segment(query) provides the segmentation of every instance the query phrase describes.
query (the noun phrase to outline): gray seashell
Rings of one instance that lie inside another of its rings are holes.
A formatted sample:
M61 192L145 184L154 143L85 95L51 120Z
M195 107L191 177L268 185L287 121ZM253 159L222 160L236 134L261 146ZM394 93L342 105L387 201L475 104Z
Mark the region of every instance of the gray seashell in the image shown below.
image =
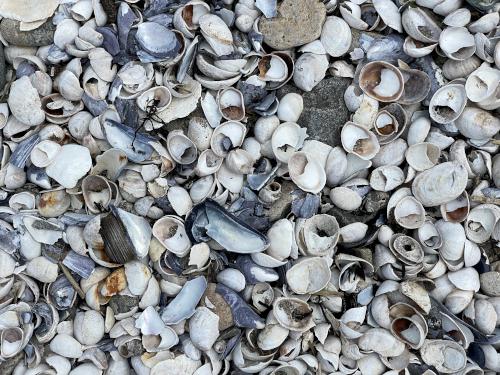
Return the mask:
M181 48L181 45L175 33L160 24L152 22L144 22L138 26L135 38L141 48L154 57L158 58L158 61L175 57L179 52Z
M204 293L207 287L207 282L204 276L201 276L186 282L179 293L166 307L161 314L161 318L165 324L169 325L176 324L191 317L195 313L195 309Z
M149 159L153 151L153 149L150 143L156 140L152 137L145 134L136 132L131 128L115 121L110 119L107 119L104 124L104 128L107 140L113 147L124 151L129 159L134 162L140 162Z

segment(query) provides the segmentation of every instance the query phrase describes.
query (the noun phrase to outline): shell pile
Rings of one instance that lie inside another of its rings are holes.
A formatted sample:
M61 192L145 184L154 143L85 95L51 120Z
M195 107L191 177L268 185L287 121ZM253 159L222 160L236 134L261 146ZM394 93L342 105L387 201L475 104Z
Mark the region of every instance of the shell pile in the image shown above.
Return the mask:
M280 0L186 0L1 0L0 5L1 73L0 139L0 374L39 375L196 375L241 374L284 375L343 374L495 374L500 372L500 4L493 0ZM311 137L301 115L309 109L304 97L325 79L351 80L343 97L351 118L342 126L336 146ZM283 95L283 87L295 88Z

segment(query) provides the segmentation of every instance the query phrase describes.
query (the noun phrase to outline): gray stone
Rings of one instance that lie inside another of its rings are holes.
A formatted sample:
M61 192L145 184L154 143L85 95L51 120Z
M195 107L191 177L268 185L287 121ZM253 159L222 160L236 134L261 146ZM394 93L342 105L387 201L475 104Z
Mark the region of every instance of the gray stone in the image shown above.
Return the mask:
M340 132L344 124L349 120L350 114L343 99L345 90L351 84L351 79L339 77L330 77L323 80L310 92L304 92L299 89L290 83L278 90L278 97L280 98L286 94L292 92L302 94L304 103L304 109L298 121L299 126L307 127L309 139L314 139L333 146L340 145Z
M486 295L494 297L500 297L500 272L490 271L492 272L485 272L480 275L480 281L481 289Z
M316 0L284 0L280 5L278 11L278 16L270 19L262 18L259 24L259 30L263 34L265 43L276 50L283 50L302 45L313 41L319 38L323 24L326 18L326 9L324 4Z
M25 31L20 31L20 22L15 20L4 18L0 24L0 32L4 38L8 43L13 45L30 47L50 45L53 42L54 32L56 28L52 23L52 18L49 19L39 27L33 30Z
M337 207L333 207L326 213L335 217L341 227L357 222L366 223L372 220L376 217L377 213L368 213L360 211L346 211L341 209Z

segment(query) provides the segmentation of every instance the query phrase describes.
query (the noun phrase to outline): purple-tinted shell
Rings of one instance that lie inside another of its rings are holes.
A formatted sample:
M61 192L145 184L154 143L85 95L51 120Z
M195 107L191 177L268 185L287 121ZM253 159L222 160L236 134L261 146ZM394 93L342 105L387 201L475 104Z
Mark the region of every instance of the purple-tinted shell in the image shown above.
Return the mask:
M277 272L273 269L268 267L263 267L258 265L252 260L250 256L239 256L236 261L235 265L241 272L245 277L247 284L255 284L261 282L274 281L278 280L279 276Z
M235 324L239 327L250 328L263 329L265 326L265 322L236 292L222 284L217 284L216 288L216 292L222 296L227 304L230 306Z
M118 37L119 43L121 48L124 49L126 48L127 44L128 35L133 24L136 19L136 16L130 7L126 2L121 2L118 11L117 17Z
M114 31L109 27L99 27L95 30L104 36L102 47L109 53L113 56L117 55L120 51L120 45L118 39L118 37Z
M159 24L154 22L144 22L138 26L137 32L135 36L135 39L142 50L137 53L143 63L143 58L150 56L153 58L162 59L175 57L179 53L181 46L176 34L174 32Z
M86 93L84 93L82 97L82 101L87 109L95 116L99 116L101 114L106 110L108 106L106 101L104 100L97 100L91 97Z

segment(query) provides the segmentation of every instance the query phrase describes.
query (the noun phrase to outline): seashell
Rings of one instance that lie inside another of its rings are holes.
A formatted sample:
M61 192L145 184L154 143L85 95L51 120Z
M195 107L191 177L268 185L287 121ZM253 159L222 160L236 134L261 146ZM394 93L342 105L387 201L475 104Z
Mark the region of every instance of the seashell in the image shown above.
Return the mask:
M343 148L348 152L352 153L364 160L368 160L371 159L379 152L380 148L377 138L371 131L360 125L358 125L352 122L347 122L343 127L341 133L341 140Z
M472 56L476 50L476 46L474 37L465 27L448 27L439 35L439 46L444 54L451 59L456 60L464 60Z
M221 166L224 160L222 157L218 156L210 149L204 151L199 155L196 168L196 173L201 177L216 173Z
M106 171L106 177L110 180L115 181L123 170L127 163L127 156L125 152L119 149L114 148L106 150L103 154L96 156L96 165L91 169L90 174L92 175L96 175Z
M483 204L475 207L472 209L466 219L464 227L468 239L476 243L484 243L490 238L493 233L495 224L500 216L500 211L498 211L497 207L487 204Z
M201 16L198 20L201 32L205 39L210 45L215 53L219 56L227 55L232 53L234 49L233 44L233 38L229 29L222 19L215 15L207 13Z
M164 246L171 252L181 257L187 255L191 246L191 243L186 233L183 221L174 216L168 216L168 215L155 222L152 229L152 234Z
M319 214L312 217L296 223L295 230L296 241L301 252L311 256L320 256L327 255L336 245L339 239L339 231L340 229L337 221L334 216L323 214Z
M246 127L242 123L235 121L227 121L216 128L214 131L210 142L212 151L219 157L225 157L232 148L240 147L242 144L245 137L246 131Z
M382 328L370 328L361 336L359 340L358 345L361 350L369 351L373 351L383 356L397 356L402 354L404 350L404 344L392 335L389 331Z
M83 345L93 345L97 343L101 340L104 335L104 319L100 313L94 310L84 311L79 312L75 315L73 332L76 339Z
M303 101L302 96L294 93L288 93L281 98L278 108L277 113L279 120L286 122L297 122L303 110Z
M347 211L353 211L357 209L361 206L362 202L362 197L358 193L351 189L346 187L337 187L333 189L329 193L330 198L335 205L341 209Z
M401 33L403 32L403 28L401 22L401 16L397 7L392 1L386 0L376 0L372 2L375 9L385 24L391 28Z
M32 126L40 125L45 120L45 116L41 108L42 108L41 102L37 91L31 83L30 79L28 77L24 76L12 83L8 100L7 102L12 113L19 121L27 125Z
M458 118L457 118L455 123L460 133L469 138L480 140L492 137L500 130L500 120L486 111L478 108L470 107L466 107Z
M401 199L396 205L394 211L394 215L396 222L400 225L405 228L412 229L416 229L420 227L424 224L425 218L425 211L421 203L411 196L408 196Z
M187 281L177 295L166 307L161 314L161 318L165 324L176 324L181 321L190 318L195 313L195 309L207 287L206 277L200 276L192 280Z
M400 64L399 70L400 70L403 76L404 82L404 91L398 102L405 105L418 103L424 100L428 95L431 88L431 81L427 73L416 69L410 69Z
M349 25L341 18L333 16L328 17L323 25L320 40L326 51L331 57L339 57L347 53L351 45L352 35Z
M64 98L70 101L80 101L84 92L80 85L79 79L71 72L65 69L57 78L57 86L59 91Z
M492 12L481 17L477 20L468 25L468 28L471 33L481 33L486 34L494 30L498 24L500 20L500 15L496 12Z
M189 322L189 331L191 340L196 347L203 351L209 351L219 336L219 317L212 311L205 307L198 307Z
M67 211L71 204L71 199L64 189L41 193L39 197L37 206L38 212L41 216L46 217L57 217L61 215Z
M416 58L422 57L426 56L430 54L436 49L437 43L429 44L427 45L415 40L410 37L407 37L403 45L403 49L405 53L409 56Z
M435 121L441 124L449 123L458 119L464 110L465 106L467 102L466 93L464 86L459 84L449 84L436 91L431 99L429 106L429 113L431 118Z
M282 297L275 300L273 304L273 315L281 326L289 330L302 332L307 330L314 326L312 310L307 303L297 298L286 298Z
M272 144L272 149L276 159L287 164L293 154L301 148L307 135L305 128L301 128L298 124L290 122L285 122L278 126L272 134L271 142Z
M415 196L425 207L434 206L446 203L460 196L464 190L467 182L467 173L465 168L460 164L456 162L447 162L437 165L419 174L414 180L412 186L412 191ZM445 185L446 189L442 190Z
M367 64L361 70L359 78L359 84L364 93L377 100L383 102L389 102L398 100L402 96L404 89L404 79L402 73L395 67L391 64L379 61L375 61Z
M239 90L232 88L228 88L218 92L217 101L219 110L222 115L226 120L235 121L241 121L245 116L245 109L244 98L242 94Z
M430 143L424 142L412 145L407 149L406 154L406 160L410 166L414 169L419 172L429 169L435 166L438 162L439 157L441 152L438 147Z
M399 186L404 182L404 172L398 167L389 165L377 167L371 172L370 179L370 185L374 190L387 192L393 190Z
M47 175L55 180L60 184L66 188L71 188L75 187L79 179L85 175L89 171L92 166L92 162L89 150L82 146L72 144L62 146L46 169Z
M262 81L269 82L282 82L286 80L289 74L288 70L288 66L284 59L280 55L276 54L263 55L258 64L259 75L258 76Z
M167 87L163 86L156 86L145 91L137 97L137 105L141 110L146 112L150 111L153 106L160 112L166 109L170 104L172 100L172 95Z
M471 13L469 9L465 8L461 8L454 11L449 14L444 18L443 23L448 26L459 27L463 27L470 23L471 17Z
M298 187L304 191L316 194L322 190L326 183L326 175L324 170L318 162L307 153L303 152L295 152L290 157L288 161L288 167L290 176L292 180Z
M65 334L57 334L54 338L50 343L50 348L53 352L66 358L78 358L83 355L82 346L77 340L70 336Z
M122 264L135 258L142 258L147 254L151 237L151 229L148 222L144 218L134 215L114 206L110 206L111 212L101 219L101 227L99 232L104 242L104 249L107 255L113 262Z
M56 30L54 34L54 43L59 49L64 50L67 45L73 44L74 40L78 35L78 33L80 26L75 20L67 18L63 20L57 25Z
M320 257L305 257L290 268L286 273L286 280L291 290L298 294L308 294L317 293L325 287L330 279L331 273L327 263L325 259ZM304 284L304 280L308 280L308 282Z
M170 154L174 161L180 164L189 164L193 163L196 159L197 155L197 150L195 145L189 138L185 136L182 130L176 130L169 132L167 139L167 148Z
M424 11L418 7L408 7L402 12L401 20L403 28L410 37L417 41L425 43L437 43L442 31L435 21Z
M451 373L460 371L464 369L466 365L466 354L463 348L457 343L447 340L426 340L420 349L420 353L423 361L427 364L435 367L437 371L445 373Z
M296 86L302 90L306 91L310 91L325 77L328 66L328 58L324 55L320 55L309 53L303 53L296 61L293 76L293 80Z
M253 165L255 162L254 158L246 151L242 149L236 149L231 151L230 151L227 157L225 165L233 172L239 174L251 174L254 170Z
M31 152L30 157L32 164L38 167L42 168L46 167L51 164L54 159L59 152L61 147L58 143L48 140L43 140L35 146Z

